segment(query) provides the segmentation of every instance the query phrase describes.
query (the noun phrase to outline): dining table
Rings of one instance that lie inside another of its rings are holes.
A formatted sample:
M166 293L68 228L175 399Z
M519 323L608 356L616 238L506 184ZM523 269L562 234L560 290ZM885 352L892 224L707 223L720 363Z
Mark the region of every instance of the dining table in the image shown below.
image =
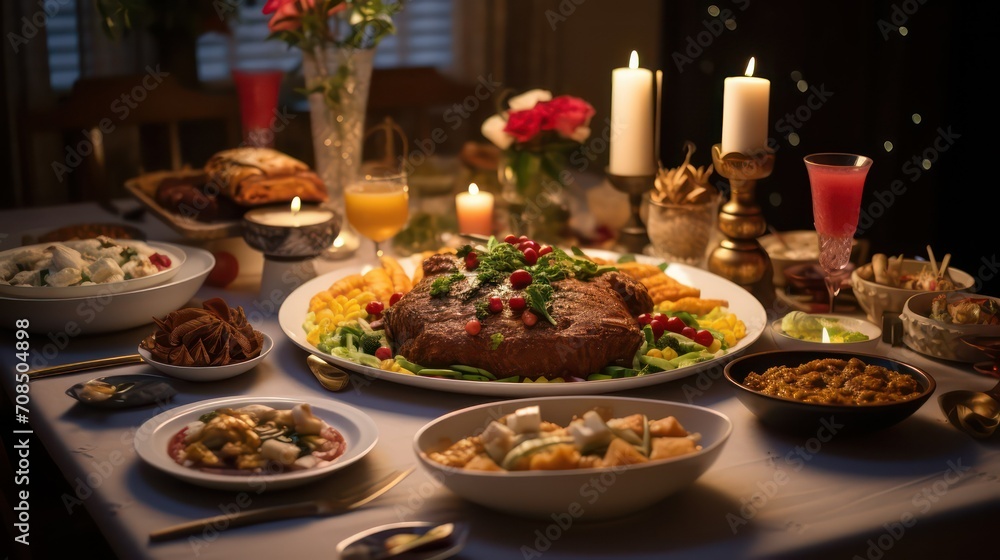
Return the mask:
M337 543L377 526L408 521L463 522L469 537L457 557L477 559L688 558L958 558L997 548L990 532L1000 517L1000 437L977 440L949 424L935 396L957 389L988 390L998 379L976 373L970 364L935 359L915 352L897 341L880 340L873 353L920 367L937 381L936 394L907 419L885 430L842 438L793 435L768 428L740 402L720 367L700 370L690 376L614 393L618 396L674 401L713 409L732 420L733 429L719 458L694 484L652 506L620 518L581 522L556 513L546 518L527 518L499 512L462 500L419 463L413 440L419 429L442 414L504 398L438 391L355 374L346 390L330 393L320 386L305 364L309 353L287 339L277 320L281 302L260 295L260 270L248 267L227 287L201 285L190 306L216 297L255 313L254 327L272 337L275 347L260 365L234 378L205 382L170 379L177 393L172 399L134 408L107 410L83 405L65 394L70 386L101 375L158 373L145 363L32 380L22 401L15 375L15 324L2 325L4 414L25 414L5 452L13 472L20 452L30 448L29 460L43 453L50 455L72 490L62 505L89 515L118 557L132 559L202 558L207 559L337 558ZM259 398L281 397L352 406L371 417L379 429L375 447L359 461L301 487L239 491L205 488L171 476L145 463L136 453L135 442L149 436L140 429L150 418L191 403L233 396ZM392 471L415 466L417 470L384 495L360 508L336 516L290 519L237 528L222 524L187 537L158 542L149 535L165 527L210 516L343 494ZM16 247L32 232L82 222L123 222L107 205L84 203L0 210L0 251ZM130 354L155 325L101 334L54 337L34 333L31 345L52 365ZM147 213L126 221L152 240L205 247L205 242L189 239ZM340 260L316 258L317 275L359 269L362 252ZM774 350L777 345L769 326L743 354ZM52 539L53 529L28 522L31 539ZM122 200L118 208L128 208L134 201ZM781 310L767 309L769 321Z

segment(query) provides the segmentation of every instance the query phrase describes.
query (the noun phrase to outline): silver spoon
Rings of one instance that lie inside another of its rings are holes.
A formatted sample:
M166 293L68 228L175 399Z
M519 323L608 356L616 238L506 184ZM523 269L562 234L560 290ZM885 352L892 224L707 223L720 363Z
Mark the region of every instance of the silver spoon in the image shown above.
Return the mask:
M316 356L311 354L307 359L307 364L310 370L324 388L328 390L336 392L342 390L348 385L350 378L349 373L335 366Z
M387 540L387 548L384 554L377 557L380 559L390 558L416 549L422 547L437 543L451 536L455 530L455 525L452 523L445 523L434 527L423 534L412 538L405 538L399 541L397 545L392 539ZM396 535L397 538L402 535Z
M957 428L978 439L983 439L991 437L1000 425L1000 382L991 389L985 392L962 390L946 392L938 397L939 404L949 421Z

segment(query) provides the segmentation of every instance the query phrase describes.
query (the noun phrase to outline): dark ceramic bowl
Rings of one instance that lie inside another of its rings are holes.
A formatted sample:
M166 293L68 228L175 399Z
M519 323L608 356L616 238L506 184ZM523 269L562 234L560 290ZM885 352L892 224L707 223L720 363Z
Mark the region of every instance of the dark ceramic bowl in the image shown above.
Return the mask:
M742 356L728 363L724 370L725 377L737 390L737 398L766 425L779 431L802 435L829 436L864 434L887 428L907 419L928 400L936 389L936 382L928 373L911 365L871 354L831 351L771 351ZM750 372L762 373L769 368L777 366L797 366L815 359L830 358L848 359L855 357L868 364L879 366L914 377L923 390L916 398L900 402L862 405L847 405L812 403L763 394L747 387L742 383Z

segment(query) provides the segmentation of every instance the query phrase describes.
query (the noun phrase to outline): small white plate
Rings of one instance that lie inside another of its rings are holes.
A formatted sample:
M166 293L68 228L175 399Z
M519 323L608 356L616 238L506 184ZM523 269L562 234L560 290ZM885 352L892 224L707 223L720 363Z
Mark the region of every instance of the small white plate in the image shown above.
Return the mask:
M169 258L171 263L169 268L147 276L122 281L80 286L53 287L49 286L16 286L0 284L0 296L29 299L57 299L100 296L106 297L117 294L126 293L159 285L172 279L182 267L186 259L186 252L180 246L166 243L131 240L115 240L121 246L133 246L144 245ZM43 249L56 243L44 243L15 248L0 253L0 258L17 251L33 248Z
M834 320L841 326L850 331L856 331L868 336L868 340L852 342L825 343L818 341L803 340L790 336L782 330L782 319L773 321L771 327L774 334L774 340L776 345L785 350L816 350L826 348L831 350L861 352L865 353L872 352L879 342L882 334L882 328L866 320L846 315L830 314L809 314L817 318L826 318Z
M144 436L135 438L135 448L140 458L153 467L177 478L196 485L223 490L277 490L302 485L328 475L361 459L374 448L378 440L378 429L373 419L358 409L338 402L320 398L262 397L243 396L201 401L169 410L150 419L141 426L138 433ZM269 406L278 409L289 409L302 402L308 402L314 414L342 434L347 446L345 453L329 464L321 467L274 474L246 475L229 475L205 472L178 464L168 453L169 441L184 427L206 413L225 407L234 408L254 404Z
M221 366L178 366L155 361L149 351L139 345L138 352L146 363L168 376L189 381L202 382L227 379L249 371L264 360L273 347L273 340L265 333L261 333L265 336L260 354L252 359Z

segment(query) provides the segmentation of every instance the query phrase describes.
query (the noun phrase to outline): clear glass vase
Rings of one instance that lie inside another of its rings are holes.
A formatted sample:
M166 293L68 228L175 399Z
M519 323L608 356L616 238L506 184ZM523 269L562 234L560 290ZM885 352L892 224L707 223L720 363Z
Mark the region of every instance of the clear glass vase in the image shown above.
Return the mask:
M358 173L361 165L366 113L373 66L374 50L324 46L303 52L303 68L306 89L309 93L310 114L316 170L326 185L329 196L329 205L343 213L344 205L344 188Z
M498 177L502 190L501 195L510 233L520 236L524 235L540 243L559 244L571 236L570 225L571 212L566 187L544 170L541 156L527 152L504 154L498 167Z

